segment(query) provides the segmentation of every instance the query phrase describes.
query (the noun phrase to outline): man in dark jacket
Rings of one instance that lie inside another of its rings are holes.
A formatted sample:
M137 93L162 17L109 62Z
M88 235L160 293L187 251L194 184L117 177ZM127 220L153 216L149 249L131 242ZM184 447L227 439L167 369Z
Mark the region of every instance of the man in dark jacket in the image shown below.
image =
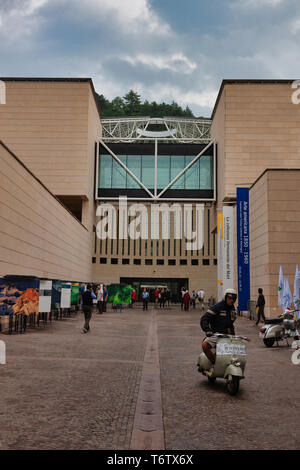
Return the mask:
M263 294L263 290L264 289L260 288L258 290L259 295L256 306L258 308L257 315L257 321L254 325L258 325L261 315L264 322L266 321L264 313L265 299Z
M214 364L215 362L215 356L211 350L211 349L216 347L218 337L213 335L216 333L235 335L234 323L236 316L234 304L237 298L237 295L234 289L226 289L223 300L208 309L206 313L202 317L200 321L200 326L206 334L206 337L203 342L202 345L203 350L208 359Z
M82 302L83 310L85 318L85 321L83 329L83 333L86 333L91 330L89 325L92 314L93 303L93 299L96 299L96 296L92 290L92 287L89 283L86 290L82 293Z

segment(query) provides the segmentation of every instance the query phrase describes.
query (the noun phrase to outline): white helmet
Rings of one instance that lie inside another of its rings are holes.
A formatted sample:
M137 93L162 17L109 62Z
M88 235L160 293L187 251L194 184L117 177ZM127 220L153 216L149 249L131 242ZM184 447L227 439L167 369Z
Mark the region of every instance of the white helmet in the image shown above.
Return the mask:
M225 290L223 300L227 300L226 299L227 296L233 298L235 303L237 297L237 293L234 288L229 288Z

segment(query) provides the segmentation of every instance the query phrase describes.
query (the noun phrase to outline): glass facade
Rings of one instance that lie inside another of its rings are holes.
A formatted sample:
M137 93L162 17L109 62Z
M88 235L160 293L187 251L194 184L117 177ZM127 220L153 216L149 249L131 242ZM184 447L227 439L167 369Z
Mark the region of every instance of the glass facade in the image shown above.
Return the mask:
M209 190L213 189L213 157L210 155L203 155L171 185L170 190L174 189L178 190ZM141 187L112 156L107 154L100 155L99 172L99 188L104 189L138 189ZM157 189L162 191L196 156L185 155L157 155ZM138 179L149 189L153 189L155 185L155 159L154 155L116 155Z

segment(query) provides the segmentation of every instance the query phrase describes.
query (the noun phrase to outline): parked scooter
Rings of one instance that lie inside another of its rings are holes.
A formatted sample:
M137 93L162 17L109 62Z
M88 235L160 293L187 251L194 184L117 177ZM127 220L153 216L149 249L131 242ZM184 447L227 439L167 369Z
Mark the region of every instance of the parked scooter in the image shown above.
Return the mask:
M250 341L247 337L215 333L219 338L215 349L211 349L216 355L216 360L214 366L203 352L200 356L198 362L198 371L208 378L209 382L214 383L218 377L226 380L227 389L230 395L234 395L238 392L240 380L244 378L244 373L246 362L246 347L242 340ZM210 375L210 371L213 367L213 375Z
M296 336L300 337L300 334L297 328L297 322L294 316L295 310L286 309L279 317L273 318L267 318L264 325L260 328L259 337L262 338L264 343L266 347L272 347L276 341L278 346L278 341L286 340L288 346L290 346L288 342L288 338L293 338Z

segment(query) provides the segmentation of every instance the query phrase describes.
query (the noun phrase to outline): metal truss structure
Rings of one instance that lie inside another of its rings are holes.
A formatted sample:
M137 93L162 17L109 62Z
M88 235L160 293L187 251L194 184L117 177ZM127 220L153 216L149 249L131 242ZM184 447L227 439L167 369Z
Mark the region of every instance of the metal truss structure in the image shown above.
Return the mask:
M127 117L125 118L108 118L102 120L102 140L107 142L111 141L118 142L135 142L139 140L152 140L157 139L170 142L185 143L207 143L211 142L210 133L211 120L202 118L185 118L167 117L163 118L135 117L131 118Z

